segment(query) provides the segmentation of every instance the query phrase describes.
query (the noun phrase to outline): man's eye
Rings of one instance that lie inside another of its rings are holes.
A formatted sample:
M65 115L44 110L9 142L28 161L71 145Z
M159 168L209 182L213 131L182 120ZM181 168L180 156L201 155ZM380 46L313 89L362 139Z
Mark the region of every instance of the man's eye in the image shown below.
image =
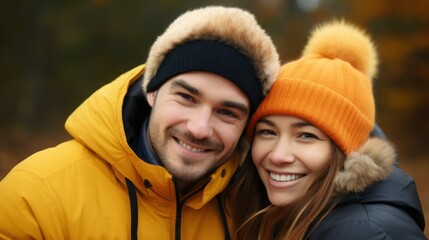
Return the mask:
M184 99L188 101L194 101L194 99L191 95L184 93L178 93L179 96Z
M224 109L219 111L221 114L229 117L238 118L238 115L235 113L231 111Z

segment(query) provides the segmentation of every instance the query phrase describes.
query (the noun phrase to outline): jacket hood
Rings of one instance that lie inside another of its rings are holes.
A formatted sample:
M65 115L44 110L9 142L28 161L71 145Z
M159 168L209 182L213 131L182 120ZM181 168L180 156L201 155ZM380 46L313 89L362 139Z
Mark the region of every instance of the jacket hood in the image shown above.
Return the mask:
M128 89L143 73L144 67L139 66L123 74L113 81L100 88L89 97L70 115L65 124L66 129L72 137L99 156L99 158L106 162L122 175L130 178L133 182L137 180L137 175L131 163L130 159L139 159L127 143L127 137L124 128L124 124L122 110L124 98L127 93Z
M150 115L150 108L141 89L141 82L145 66L141 65L123 74L113 81L107 84L95 92L76 109L68 118L65 125L66 129L72 137L98 156L99 161L103 161L111 166L117 179L125 186L125 178L129 179L140 192L144 192L150 197L156 193L157 202L160 196L163 200L174 201L175 197L171 174L163 167L150 164L142 160L136 155L131 146L142 124L144 118ZM188 201L187 205L196 209L201 207L209 201L226 187L233 174L238 167L243 153L238 150L223 165L210 176L210 181L201 192Z
M342 193L339 205L346 204L350 202L361 203L381 203L399 208L406 212L414 219L421 229L424 229L425 223L422 208L413 178L408 175L400 169L397 163L398 156L392 143L384 139L375 137L368 139L362 147L358 151L351 153L345 161L344 166L344 170L339 173L335 180L336 191Z

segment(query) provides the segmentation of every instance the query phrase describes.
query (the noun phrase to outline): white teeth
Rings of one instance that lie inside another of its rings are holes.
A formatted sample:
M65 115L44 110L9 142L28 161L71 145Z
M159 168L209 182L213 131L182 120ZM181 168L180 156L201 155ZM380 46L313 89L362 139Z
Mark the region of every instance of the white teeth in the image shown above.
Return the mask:
M206 149L197 148L193 147L188 144L184 142L179 140L179 144L183 147L190 151L195 152L204 152L205 150Z
M296 180L304 176L305 175L300 174L288 175L283 175L272 173L270 173L270 176L273 180L281 182L285 182L292 181Z

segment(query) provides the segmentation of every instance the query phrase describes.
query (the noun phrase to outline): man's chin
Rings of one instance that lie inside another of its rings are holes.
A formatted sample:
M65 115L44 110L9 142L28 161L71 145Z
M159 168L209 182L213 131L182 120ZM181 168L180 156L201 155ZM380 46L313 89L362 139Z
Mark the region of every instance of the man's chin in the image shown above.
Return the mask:
M173 169L174 170L169 172L176 178L174 179L178 179L181 181L190 183L194 182L198 182L199 180L209 176L212 174L215 169L215 167L214 166L210 167L205 167L197 168L194 166L177 166Z

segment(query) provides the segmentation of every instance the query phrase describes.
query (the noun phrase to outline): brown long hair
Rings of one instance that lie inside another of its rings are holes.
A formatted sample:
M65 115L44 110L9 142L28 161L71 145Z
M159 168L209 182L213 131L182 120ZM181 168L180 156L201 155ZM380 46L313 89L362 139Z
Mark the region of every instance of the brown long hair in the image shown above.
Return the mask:
M319 172L307 191L301 198L293 203L286 206L275 206L270 203L263 184L251 159L249 154L237 175L236 179L228 191L227 199L230 213L233 217L235 233L235 238L239 240L246 239L256 239L260 240L275 239L304 239L314 228L335 206L338 201L338 197L334 191L334 181L336 174L341 170L346 156L339 149L334 142L331 141L332 151L332 156L329 163Z

